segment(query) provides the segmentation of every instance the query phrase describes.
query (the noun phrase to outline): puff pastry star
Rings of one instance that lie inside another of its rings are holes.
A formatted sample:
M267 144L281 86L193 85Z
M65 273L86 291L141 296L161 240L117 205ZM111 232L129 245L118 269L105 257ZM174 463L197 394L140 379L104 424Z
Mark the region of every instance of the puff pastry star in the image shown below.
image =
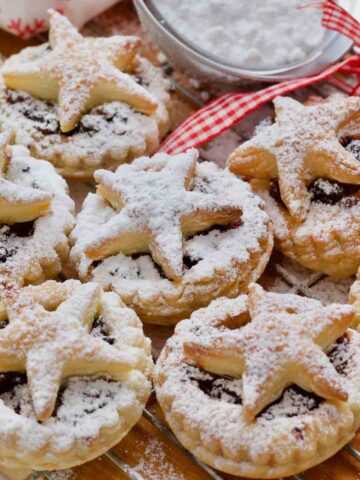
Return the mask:
M259 285L251 284L249 288L248 301L248 308L251 321L241 328L221 333L207 340L201 339L196 342L184 342L184 353L188 361L216 374L242 377L243 387L243 403L244 415L251 420L268 405L280 397L284 389L293 383L326 399L347 400L348 394L341 377L337 372L324 352L340 337L355 320L354 310L351 306L335 304L324 306L318 301L289 294L283 295L265 292Z
M61 131L67 132L73 129L80 119L82 114L92 107L107 101L124 101L139 111L148 114L153 113L157 107L157 100L141 86L130 76L122 71L132 62L140 43L139 39L135 37L126 37L117 35L106 38L95 38L83 37L69 21L66 17L53 10L49 10L50 27L49 34L49 42L51 50L35 58L30 62L21 62L21 56L14 56L5 63L2 69L3 78L8 87L18 90L23 90L36 97L47 100L58 100L58 112Z
M90 335L89 331L99 307L101 291L97 284L91 283L81 285L75 289L71 295L54 310L47 310L30 295L19 288L15 283L1 280L0 285L0 299L7 312L9 324L0 330L0 372L16 371L26 372L34 410L39 420L43 421L50 417L53 412L60 384L68 377L76 375L110 374L113 378L120 379L132 366L132 361L129 356L100 338Z
M98 260L120 252L127 254L150 252L155 261L159 264L169 279L178 280L183 276L183 236L189 236L218 224L227 224L239 219L242 211L227 200L225 195L221 198L211 193L202 193L190 190L196 169L197 150L190 150L183 154L171 156L162 153L150 158L144 157L138 159L130 165L126 164L120 166L115 173L103 170L97 171L94 176L98 184L98 191L119 213L102 226L85 249L86 256L91 259Z
M254 178L279 178L279 184L281 196L291 215L300 221L306 217L310 204L310 195L307 190L307 184L313 180L321 177L335 180L343 183L360 184L360 163L340 144L341 137L348 135L359 135L360 103L360 98L354 97L342 97L336 96L328 101L309 106L305 106L289 97L279 97L274 100L276 117L274 124L263 128L251 139L238 147L228 159L228 165L230 170L236 173Z
M29 187L25 187L14 183L6 179L6 175L9 162L11 158L11 147L8 145L11 138L11 133L7 132L0 133L0 222L10 224L31 221L46 213L49 209L51 204L51 194Z

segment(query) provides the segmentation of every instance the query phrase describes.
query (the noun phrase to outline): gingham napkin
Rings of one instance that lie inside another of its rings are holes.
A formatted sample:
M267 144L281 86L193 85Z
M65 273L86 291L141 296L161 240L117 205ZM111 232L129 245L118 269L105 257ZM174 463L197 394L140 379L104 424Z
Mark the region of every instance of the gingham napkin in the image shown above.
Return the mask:
M346 90L351 95L360 95L360 54L356 54L314 76L297 79L276 84L256 92L246 93L228 93L210 102L189 117L166 138L159 150L171 154L180 153L188 149L205 143L216 137L262 105L280 95L284 95L298 89L328 78L338 72L350 73L358 76L358 82L356 86L352 87L343 82ZM352 39L356 45L360 45L360 23L342 8L336 4L334 0L325 0L320 2L313 2L311 6L319 7L323 9L322 23L325 27L339 32Z
M47 10L51 8L55 9L61 13L64 13L77 27L81 27L84 23L116 3L119 0L0 0L0 28L4 29L11 33L23 38L30 37L48 29Z

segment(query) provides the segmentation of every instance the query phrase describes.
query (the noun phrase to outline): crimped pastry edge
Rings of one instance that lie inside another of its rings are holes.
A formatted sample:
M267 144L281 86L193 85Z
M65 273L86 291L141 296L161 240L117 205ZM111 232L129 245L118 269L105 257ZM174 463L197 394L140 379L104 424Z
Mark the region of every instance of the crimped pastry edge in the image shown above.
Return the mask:
M51 211L38 219L39 222L48 223L47 227L51 229L53 224L62 225L62 231L57 240L53 244L47 243L44 249L44 245L40 245L38 240L35 240L35 236L41 237L41 230L45 229L46 225L37 226L35 220L35 228L33 236L29 240L28 244L22 254L22 258L21 265L13 268L9 265L5 265L0 268L0 274L5 277L15 281L20 285L35 284L41 283L48 279L54 278L60 273L69 253L70 248L69 243L69 236L75 222L74 213L75 208L73 203L68 194L68 187L66 183L50 164L44 160L39 160L32 157L27 153L24 147L15 146L11 148L11 154L15 161L17 158L31 168L36 169L40 165L47 170L46 174L50 184L56 184L56 189L50 189L46 190L53 194L53 198ZM38 172L38 179L40 179L44 172Z
M66 449L58 450L52 446L52 439L50 434L47 443L37 450L31 449L27 450L14 433L9 437L3 437L0 428L0 440L1 448L0 463L9 468L28 468L40 470L50 470L70 468L94 459L116 445L128 432L140 418L151 391L151 379L153 368L153 364L151 356L151 341L143 334L141 322L133 311L127 307L116 294L109 292L102 292L102 303L107 302L108 306L119 311L119 318L123 319L123 328L118 323L119 333L124 332L124 328L129 330L129 336L123 335L121 341L128 340L127 344L138 349L139 355L137 364L128 378L122 382L134 393L134 398L125 408L122 404L121 409L117 409L117 421L103 425L94 439L85 439L79 438L72 441ZM37 297L41 304L44 288L50 288L58 282L49 281L42 285L25 287L29 293ZM63 293L72 291L81 283L75 279L64 283ZM141 332L141 341L139 344L139 336L132 333L135 329ZM106 315L103 321L106 325Z
M214 468L230 474L254 478L276 478L293 475L320 463L333 455L353 438L360 424L360 382L354 384L355 392L347 403L339 402L324 402L317 411L318 420L315 426L316 443L314 451L309 454L299 455L298 440L294 440L291 446L287 440L285 445L293 450L285 456L287 462L282 462L274 456L277 452L259 452L259 463L252 456L249 444L247 453L243 451L235 458L234 452L229 456L225 446L221 442L221 436L207 430L207 424L212 420L209 416L208 423L202 415L203 424L199 424L193 416L187 417L184 412L189 404L197 412L205 409L207 402L219 402L202 395L200 400L192 397L187 384L182 382L180 388L176 390L181 393L175 397L172 387L177 370L183 362L182 358L177 355L177 350L181 348L181 340L186 338L191 318L180 323L176 328L174 336L166 344L156 364L154 376L154 383L158 401L171 428L181 443L190 451L200 459ZM351 328L348 332L352 341L360 350L360 335ZM324 405L331 405L338 414L339 423L335 425L335 419L331 412L324 416ZM324 426L330 424L334 430L329 439L324 433ZM304 445L313 440L314 432L312 431L309 439L309 431L305 430ZM360 362L358 361L355 367L358 372L358 379L360 372ZM266 455L270 453L270 460L266 461ZM240 414L240 406L230 406L238 409ZM269 431L274 426L269 423ZM284 446L279 438L278 444ZM280 459L285 457L281 451ZM211 304L207 309L201 309L205 311L211 308ZM272 448L275 443L276 439L271 444ZM216 404L212 403L213 411ZM170 385L165 385L168 380ZM199 310L196 315L203 311ZM234 300L224 300L230 302Z
M129 288L132 280L127 280L127 291L114 281L110 283L100 278L89 269L85 272L81 270L82 254L77 245L81 240L81 232L74 228L70 240L73 247L65 268L66 275L86 281L93 280L99 282L105 290L112 290L119 294L125 303L136 311L143 322L164 325L173 325L190 315L193 311L206 306L215 298L222 296L235 297L241 293L245 293L249 284L257 280L264 270L269 260L273 247L273 229L269 218L265 212L263 202L254 194L246 183L234 176L234 180L242 190L247 202L261 214L261 219L253 218L248 214L243 216L246 220L245 230L251 235L255 226L261 221L262 233L256 239L256 246L246 248L249 258L245 261L237 259L237 253L233 252L232 261L227 265L215 265L210 274L197 279L187 278L177 284L172 283L164 289L160 279L158 283L158 288L150 295L146 289L136 288ZM100 196L96 193L88 196L84 203L83 212L88 208L92 209ZM218 169L225 174L229 172ZM205 162L199 165L204 166Z
M302 226L302 222L297 223L288 213L283 207L279 205L269 194L269 182L266 180L253 180L250 182L255 193L259 194L265 203L267 211L272 221L274 229L275 247L285 255L305 267L317 272L333 276L339 278L346 278L356 273L360 264L360 224L356 232L344 232L349 235L345 242L340 238L340 232L335 229L328 232L329 240L327 243L310 230L306 237L302 232L301 239L297 238L298 228ZM345 233L342 231L341 236Z
M61 136L58 142L48 147L43 145L42 140L46 140L46 134L32 131L31 127L21 129L22 116L11 120L13 110L3 99L6 87L1 77L0 82L0 96L2 100L0 108L0 121L2 130L15 129L15 142L26 146L35 158L43 159L53 164L59 174L67 178L75 178L85 180L91 180L95 171L100 168L115 170L118 165L131 162L135 158L142 155L150 155L156 152L161 140L169 129L171 124L169 113L171 106L171 99L167 91L169 87L168 82L164 78L164 99L159 100L159 107L152 117L154 121L153 129L142 139L142 143L137 145L131 145L119 155L119 151L106 148L102 154L95 157L91 154L91 150L75 156L74 151L62 153L56 151L57 144L61 147L62 141ZM159 70L144 58L137 55L135 65L150 69L152 73L159 71L158 75L162 75ZM29 47L21 52L37 48L41 51L47 43L34 47ZM27 124L32 120L26 120Z

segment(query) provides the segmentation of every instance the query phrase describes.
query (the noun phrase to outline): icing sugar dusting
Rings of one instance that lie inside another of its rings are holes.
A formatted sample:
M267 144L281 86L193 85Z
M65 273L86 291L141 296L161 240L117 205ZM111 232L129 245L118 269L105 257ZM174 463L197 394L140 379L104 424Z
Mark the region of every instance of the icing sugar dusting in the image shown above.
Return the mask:
M74 470L69 469L65 470L55 471L51 472L51 480L76 480L77 476L77 475Z
M360 405L360 401L356 378L360 368L360 355L358 351L360 336L352 330L348 330L345 336L330 347L328 352L329 358L347 386L350 402L338 409L333 402L328 402L292 387L283 394L276 403L270 406L251 422L244 421L241 388L234 391L238 398L236 402L226 394L219 395L218 391L220 384L229 389L233 381L224 377L211 385L211 374L196 367L189 367L184 357L184 343L201 340L205 345L210 343L212 336L222 334L232 334L249 321L246 296L241 296L234 299L221 298L212 302L208 308L195 311L189 320L184 320L177 325L174 336L169 339L157 363L155 374L155 385L158 399L172 428L191 445L195 435L202 440L196 442L196 453L212 460L215 467L220 469L227 468L231 465L233 469L241 467L242 475L253 474L251 464L265 461L281 451L281 457L271 468L278 464L293 463L298 457L299 448L308 444L314 428L320 428L324 439L337 434L339 428L353 428L353 413L345 413L344 408L352 410L352 405ZM286 303L295 297L292 295L280 296ZM300 304L304 305L304 298L297 297ZM264 337L262 344L267 342L267 335L263 331ZM313 304L314 300L305 299L305 303ZM318 448L323 448L322 440Z
M279 381L284 385L296 381L300 371L302 376L301 386L327 398L347 399L346 389L339 375L321 353L321 349L325 348L346 330L354 320L354 309L348 305L339 305L335 304L325 307L318 301L289 294L280 295L266 292L258 285L252 284L249 286L248 305L251 321L242 328L216 334L212 339L199 340L185 344L185 354L191 364L209 362L213 373L225 373L235 377L243 375L243 396L244 414L249 417L255 417L279 392ZM321 368L321 377L317 372Z
M73 129L86 109L91 106L108 101L115 100L124 101L139 111L151 114L157 107L156 99L132 78L122 71L130 67L141 41L136 37L125 37L118 35L107 37L83 37L70 22L67 18L54 10L49 10L50 29L49 34L49 48L45 49L40 57L35 55L39 50L29 47L27 51L30 57L27 62L23 54L11 56L2 67L2 71L5 82L10 88L27 91L36 97L44 99L58 100L58 112L61 130L67 132Z
M197 164L191 191L196 193L213 195L242 210L240 221L223 228L215 226L213 230L197 234L183 241L183 256L184 269L181 283L177 284L169 280L157 266L150 255L144 254L133 256L122 254L113 255L94 265L84 254L88 241L102 225L106 225L117 213L97 194L89 194L84 203L83 210L79 213L77 224L71 235L73 247L69 258L83 279L93 278L106 288L114 288L131 307L142 305L145 312L149 310L147 303L150 299L159 316L171 315L175 310L178 314L180 308L188 313L189 303L214 291L214 296L226 294L229 285L233 285L234 289L238 288L238 281L250 274L249 269L255 268L250 264L253 256L263 251L264 242L271 242L267 215L264 211L260 199L252 194L248 184L242 181L228 171L220 169L210 161ZM218 270L224 271L222 275L215 275ZM164 221L163 228L166 234L167 226ZM234 262L242 267L234 269ZM167 299L174 297L172 303ZM213 282L207 281L212 277Z
M282 205L272 197L267 188L258 187L254 181L256 192L265 200L267 211L272 221L275 237L278 242L278 248L287 256L316 271L324 272L330 275L336 275L349 276L356 273L358 266L356 260L360 253L360 246L358 240L360 233L360 228L358 220L360 215L360 203L357 193L348 196L340 197L339 201L334 202L330 196L331 202L323 203L321 199L311 202L309 211L305 219L301 222L292 221ZM333 196L337 194L338 187L330 186L328 181L323 181L324 188Z
M130 411L132 420L140 416L151 387L149 379L152 369L150 342L143 336L141 323L132 310L127 309L115 294L107 293L102 295L101 316L102 333L97 326L88 337L115 351L126 351L131 359L133 367L120 381L100 372L92 376L76 376L76 372L63 382L57 397L55 408L50 418L39 423L32 401L33 394L30 390L25 375L16 373L2 374L0 378L1 456L0 460L9 454L7 440L8 434L22 451L24 463L30 462L35 469L56 468L61 457L61 466L72 465L78 462L79 456L84 459L89 458L89 451L93 455L102 453L106 436L101 437L101 442L97 444L98 436L101 431L104 436L108 427L112 433L118 431L119 438L130 428L128 416ZM42 295L44 291L48 292L49 284L59 286L60 290L65 286L71 291L81 283L76 281L69 281L64 284L45 283L43 287L30 287L34 295ZM39 359L41 364L48 365L56 345L50 352L44 348ZM47 455L35 461L32 454L46 447ZM74 334L63 331L69 342L74 338ZM83 301L72 307L77 311L82 309ZM46 337L46 331L38 336ZM87 351L86 345L81 351Z
M99 184L99 193L117 210L120 206L120 211L104 225L99 228L88 242L88 248L84 253L93 259L100 259L107 255L103 250L110 245L110 253L142 253L149 249L153 258L162 268L168 278L172 279L181 277L183 268L183 253L182 236L190 236L217 224L230 224L240 218L242 210L238 202L231 197L227 198L224 194L214 193L204 185L199 189L192 189L196 184L195 171L198 152L194 149L173 157L160 153L151 158L143 157L137 159L130 165L121 165L114 174L104 170L95 171L95 179ZM118 248L114 251L111 247L111 243ZM130 240L126 243L126 234Z
M180 4L174 0L158 0L156 5L162 15L179 33L199 47L229 62L249 67L273 67L301 61L308 57L311 52L320 46L323 40L325 30L321 26L321 12L316 9L307 8L301 10L297 8L305 3L301 0L257 0L252 2L251 9L247 0L198 0L194 2L190 0L183 0Z
M73 210L75 205L68 195L66 182L59 176L48 162L32 158L26 148L21 146L11 146L11 160L5 178L15 185L22 186L50 194L52 198L50 212L30 223L19 224L12 226L0 225L0 269L21 283L30 279L35 280L37 267L41 272L41 263L54 262L56 266L53 276L60 270L57 248L66 252L68 243L67 236L74 223Z
M26 426L26 419L33 420L28 424L34 427L34 436L33 440L26 438L27 434L26 430L19 433L22 442L29 442L27 449L36 448L44 442L49 435L54 435L52 442L57 450L70 448L68 443L77 438L94 438L104 423L112 423L116 421L116 415L113 410L124 406L133 400L131 390L119 382L103 379L95 379L89 380L73 377L60 395L60 404L54 416L49 419L46 423L41 425L36 423L36 416L32 406L29 389L27 384L16 386L12 392L2 394L0 397L6 406L22 416ZM3 431L6 432L7 428L11 431L11 422L3 426Z
M281 198L292 217L299 221L305 219L310 207L310 194L306 188L308 183L320 176L335 180L340 177L344 183L358 183L360 175L360 163L341 145L340 140L348 135L359 135L359 127L352 119L360 109L360 102L358 98L334 95L325 102L306 106L289 97L277 97L274 101L276 120L272 125L261 129L253 138L239 146L229 158L229 168L240 174L247 175L253 178L279 178L279 182ZM321 159L321 170L316 163Z
M109 102L94 108L83 115L77 127L65 135L60 130L56 102L39 100L24 92L9 90L1 84L0 118L4 129L12 129L15 133L17 143L28 146L37 157L47 159L68 176L70 171L73 177L87 174L102 165L113 168L120 163L137 156L155 151L169 124L168 104L169 100L169 83L163 76L160 70L153 67L151 63L139 56L130 75L144 86L158 100L158 107L152 115L146 115L136 111L124 102ZM34 47L40 49L45 47Z
M186 480L186 476L175 470L174 466L167 460L163 444L158 438L149 438L146 444L143 448L143 459L138 462L134 467L135 471L142 475L144 479L149 480ZM138 446L142 448L142 444Z

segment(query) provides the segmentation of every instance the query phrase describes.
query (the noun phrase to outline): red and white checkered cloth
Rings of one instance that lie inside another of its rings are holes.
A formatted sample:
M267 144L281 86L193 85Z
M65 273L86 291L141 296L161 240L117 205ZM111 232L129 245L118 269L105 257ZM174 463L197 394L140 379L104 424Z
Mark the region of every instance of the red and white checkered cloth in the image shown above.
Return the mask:
M319 74L314 76L292 80L272 85L260 91L248 93L228 93L210 102L190 116L165 139L159 150L171 154L180 153L192 147L196 147L209 141L231 127L250 113L269 101L280 95L284 95L296 90L327 78L338 72L354 73L360 79L360 55L354 55L341 62L328 68ZM327 0L310 6L320 6L323 11L322 24L327 28L338 31L351 38L355 44L360 45L360 23L332 0ZM349 90L349 86L345 84L350 94L360 93L360 83Z
M50 7L64 14L79 28L88 20L98 15L103 11L115 4L119 0L0 0L0 28L4 29L13 34L22 38L28 38L48 29L48 18L47 11Z
M322 20L322 25L327 28L338 32L352 39L356 45L360 45L360 24L354 17L349 14L333 0L326 0L328 1L321 2L320 5L323 11Z

